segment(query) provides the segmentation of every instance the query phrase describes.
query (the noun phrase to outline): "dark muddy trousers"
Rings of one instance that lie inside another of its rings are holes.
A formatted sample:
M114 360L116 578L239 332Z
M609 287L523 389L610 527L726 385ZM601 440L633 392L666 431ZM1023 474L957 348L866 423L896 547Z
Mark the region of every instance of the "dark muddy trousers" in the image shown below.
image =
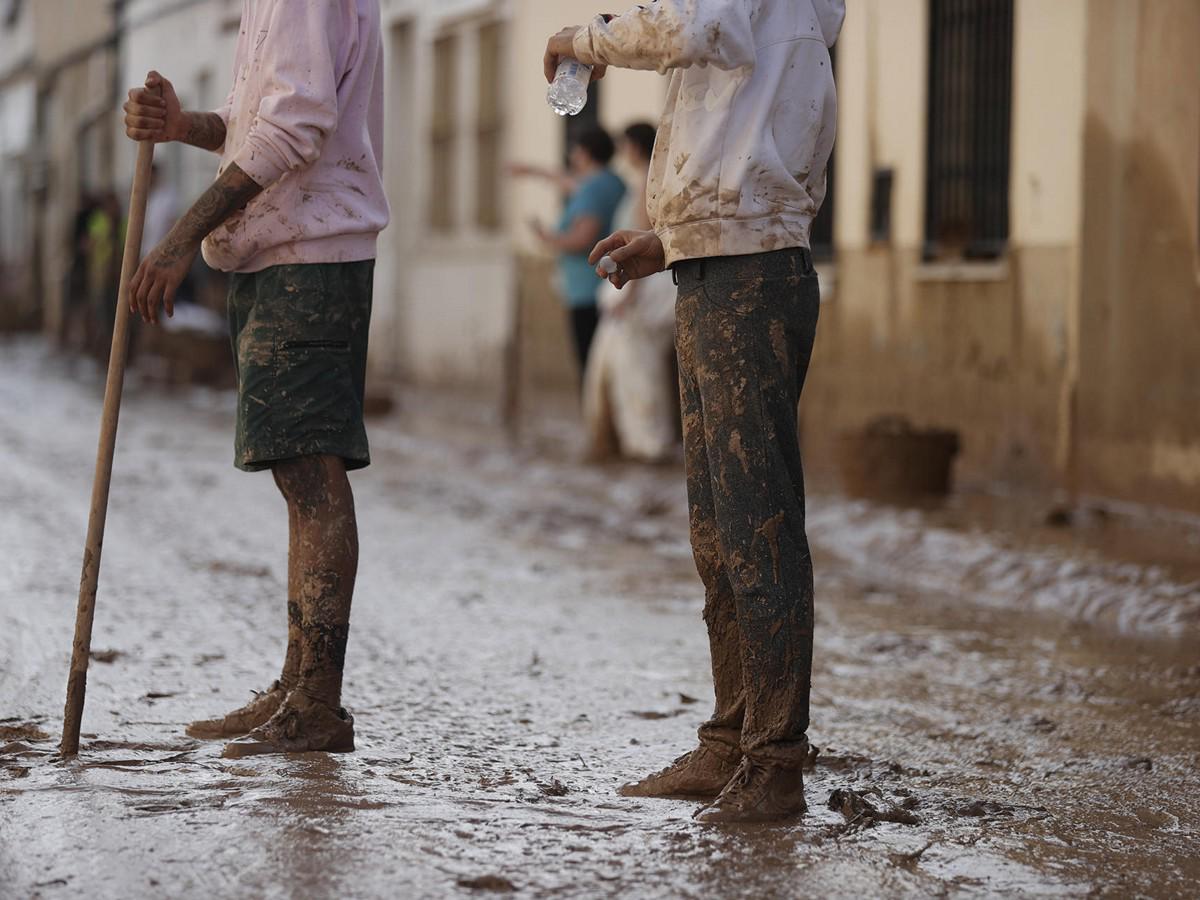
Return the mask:
M699 729L701 741L724 756L741 752L762 762L798 764L807 752L813 623L813 573L805 529L804 488L797 428L797 406L812 352L819 310L819 289L808 250L794 249L761 254L686 261L674 267L679 287L676 323L692 548L706 594L704 616L709 632L716 699L715 715Z

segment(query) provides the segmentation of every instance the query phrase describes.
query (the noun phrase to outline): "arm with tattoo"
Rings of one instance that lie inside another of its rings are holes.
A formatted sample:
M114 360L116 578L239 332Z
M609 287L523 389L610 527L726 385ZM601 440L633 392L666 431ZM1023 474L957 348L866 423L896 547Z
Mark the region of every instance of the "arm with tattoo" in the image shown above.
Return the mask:
M179 140L192 146L215 152L223 148L226 138L226 125L220 116L211 112L189 112L183 113L183 128Z
M204 238L262 192L263 188L235 164L230 164L213 184L175 225L161 244L149 253L139 267L130 284L130 304L132 312L139 313L146 322L157 322L157 309L162 302L169 316L173 314L174 294L190 268Z
M209 234L236 212L244 207L264 189L233 162L231 163L208 189L176 224L164 241L164 245L197 246Z

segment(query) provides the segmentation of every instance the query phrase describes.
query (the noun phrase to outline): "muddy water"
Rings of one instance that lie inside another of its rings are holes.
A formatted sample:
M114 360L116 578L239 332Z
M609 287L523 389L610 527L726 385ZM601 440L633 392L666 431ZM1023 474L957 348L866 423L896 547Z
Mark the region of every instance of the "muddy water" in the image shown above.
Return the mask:
M181 723L237 705L274 676L283 652L286 530L271 480L232 471L227 397L198 394L152 395L132 385L123 419L96 625L83 754L68 764L51 755L60 715L96 425L97 389L44 361L36 344L0 348L0 709L0 896L420 897L481 895L511 886L524 896L919 896L940 895L1189 896L1200 881L1200 667L1194 634L1156 642L1081 628L1058 616L978 604L968 594L908 589L910 572L885 581L874 568L819 555L813 742L822 749L808 778L809 817L795 828L698 828L689 803L620 799L614 788L687 749L711 699L698 589L683 540L682 482L672 471L583 470L536 452L504 449L483 421L435 425L410 413L373 429L375 466L354 478L362 529L362 566L351 634L346 700L357 717L357 754L225 762L217 746L184 738ZM855 802L828 809L833 791Z

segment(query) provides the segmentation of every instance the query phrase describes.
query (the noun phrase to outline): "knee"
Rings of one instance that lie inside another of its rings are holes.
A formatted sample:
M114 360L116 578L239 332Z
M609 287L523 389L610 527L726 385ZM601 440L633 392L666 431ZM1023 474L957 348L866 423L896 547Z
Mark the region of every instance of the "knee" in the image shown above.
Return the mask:
M331 474L325 458L320 456L307 456L277 462L272 468L273 477L280 492L290 507L302 515L312 515L329 502Z

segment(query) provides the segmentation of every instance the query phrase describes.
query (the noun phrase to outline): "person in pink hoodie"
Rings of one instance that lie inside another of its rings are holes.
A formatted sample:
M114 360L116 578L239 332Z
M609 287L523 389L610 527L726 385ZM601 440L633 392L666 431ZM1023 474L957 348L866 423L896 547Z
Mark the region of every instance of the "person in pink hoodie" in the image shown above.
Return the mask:
M216 181L146 256L131 282L130 308L147 322L158 323L160 306L171 316L175 293L199 251L211 266L231 273L228 312L238 379L235 465L246 471L270 470L288 508L289 541L286 656L280 678L246 705L220 718L192 723L187 733L205 739L229 739L224 756L307 751L345 752L354 749L353 719L341 706L342 680L358 554L357 523L347 472L370 464L363 404L376 239L390 216L382 182L383 64L378 0L314 3L291 0L244 0L231 92L223 107L213 112L184 111L170 82L154 71L125 104L127 134L132 140L180 141L221 155Z

